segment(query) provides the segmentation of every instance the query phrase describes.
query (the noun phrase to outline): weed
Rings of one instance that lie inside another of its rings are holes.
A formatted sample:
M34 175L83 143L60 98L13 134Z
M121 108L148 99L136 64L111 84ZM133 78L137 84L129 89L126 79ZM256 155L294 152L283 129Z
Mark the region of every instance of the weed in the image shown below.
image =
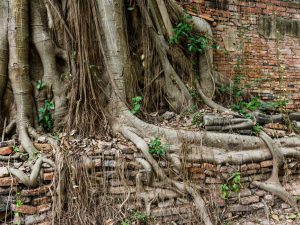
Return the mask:
M146 224L148 220L148 218L146 214L136 209L132 209L130 210L129 211L129 218L125 218L121 223L122 225L126 225L137 224L138 221L138 224Z
M140 111L142 98L141 96L137 96L133 98L132 97L131 101L133 105L133 109L131 111L134 115L138 113Z
M241 177L240 172L234 172L226 183L223 183L221 186L221 190L222 196L224 199L228 199L230 197L230 193L232 192L236 193L239 192L241 184L240 185L241 179Z
M149 145L149 153L157 157L161 157L164 156L166 151L165 150L165 146L163 145L162 144L159 138L155 137L149 144L148 147Z
M193 33L193 25L191 21L192 17L189 13L185 13L184 17L181 20L176 26L173 30L174 34L170 39L168 43L173 44L185 43L186 45L186 50L191 53L202 53L208 48L218 48L218 47L213 39L209 38L206 36L201 34L197 35Z
M38 80L36 86L37 90L39 91L43 90L46 86L46 83L44 81L40 80Z
M203 113L199 112L195 112L194 114L193 112L192 119L192 124L195 125L200 125L201 121L202 123Z
M38 118L38 122L41 127L42 125L42 127L46 132L50 132L53 128L53 123L52 112L55 108L54 102L53 104L50 100L45 100L44 105L43 107L39 108L38 112L39 112Z
M21 152L19 147L15 145L14 144L13 149L14 153L19 153L19 154L21 158L27 154L28 153Z
M262 126L257 123L258 124L255 124L252 128L252 133L257 134L259 134L262 129Z

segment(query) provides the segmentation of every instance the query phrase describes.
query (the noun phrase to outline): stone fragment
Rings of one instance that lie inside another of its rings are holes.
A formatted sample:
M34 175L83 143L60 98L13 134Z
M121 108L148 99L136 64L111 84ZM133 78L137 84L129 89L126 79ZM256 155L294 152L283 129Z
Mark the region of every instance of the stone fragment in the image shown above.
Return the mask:
M241 204L246 205L250 205L248 204L259 202L259 196L255 195L251 195L253 196L243 197L240 199L241 203Z
M6 177L9 176L9 172L7 168L5 167L0 167L0 178Z
M252 204L250 207L255 210L264 208L264 204L261 202L257 202L259 203Z
M168 120L169 120L175 117L176 114L173 112L168 111L166 112L161 116L163 118L161 119Z
M28 225L39 223L45 221L46 218L48 217L46 213L38 215L29 215L25 216L25 224Z

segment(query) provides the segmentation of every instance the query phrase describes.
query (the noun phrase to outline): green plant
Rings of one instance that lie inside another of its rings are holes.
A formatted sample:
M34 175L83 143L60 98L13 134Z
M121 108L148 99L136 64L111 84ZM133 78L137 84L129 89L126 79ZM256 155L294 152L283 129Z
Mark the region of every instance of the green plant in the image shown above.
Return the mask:
M131 224L129 220L128 219L124 219L121 223L121 225L130 225Z
M148 220L148 218L146 214L136 209L130 209L129 212L129 218L126 218L122 220L121 224L123 225L127 225L136 224L137 221L139 225L140 224L146 224Z
M50 100L45 100L43 107L39 108L38 112L39 112L38 118L38 122L46 132L50 132L53 128L53 123L52 112L55 108L54 102L53 104Z
M202 53L208 48L218 48L218 46L216 45L214 40L202 34L194 34L193 31L192 17L189 13L185 13L184 17L181 20L176 26L173 30L174 35L169 39L169 43L171 44L175 44L184 43L186 47L186 50L190 52L191 53Z
M132 210L131 211L132 216L131 214L131 216L132 220L140 222L146 223L148 219L146 214L138 210L134 209Z
M194 114L193 112L192 119L192 124L195 125L199 125L202 121L203 113L199 112L195 112Z
M132 97L131 101L133 105L133 109L130 111L134 114L136 114L140 111L142 98L141 96L137 96L133 98Z
M45 84L43 80L38 80L36 86L37 90L39 91L43 90L46 86L46 82Z
M252 128L252 132L255 134L259 134L262 129L262 126L257 123L258 124L255 124Z
M157 157L161 157L165 155L165 146L163 146L159 138L156 137L152 140L151 141L148 146L149 146L149 153Z
M14 153L18 153L20 156L21 157L25 156L26 155L28 154L24 152L21 152L19 147L15 145L14 144L13 149Z
M240 172L234 172L232 174L227 182L222 184L220 189L221 189L222 196L224 199L228 199L230 197L230 193L232 192L236 193L239 192L241 184L240 185L241 179L241 177Z

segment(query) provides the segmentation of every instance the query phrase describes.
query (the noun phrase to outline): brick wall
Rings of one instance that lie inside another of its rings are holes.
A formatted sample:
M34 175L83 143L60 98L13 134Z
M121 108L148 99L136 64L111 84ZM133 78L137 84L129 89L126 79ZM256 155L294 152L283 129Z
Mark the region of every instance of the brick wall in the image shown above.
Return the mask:
M236 75L236 66L239 65L247 78L247 82L253 81L259 78L266 78L259 84L254 84L254 92L259 93L264 100L272 100L282 96L286 97L289 101L288 108L300 110L300 95L299 91L300 87L300 1L271 0L190 0L189 3L184 3L188 9L202 15L206 14L214 19L212 23L214 36L217 40L222 50L215 51L214 65L216 69L230 77Z

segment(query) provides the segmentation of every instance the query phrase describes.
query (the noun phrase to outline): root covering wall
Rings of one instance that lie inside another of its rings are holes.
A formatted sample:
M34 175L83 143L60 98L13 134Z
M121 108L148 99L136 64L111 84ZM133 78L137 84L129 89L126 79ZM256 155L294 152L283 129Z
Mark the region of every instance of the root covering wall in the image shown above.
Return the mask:
M300 2L291 0L226 0L191 0L187 1L183 1L187 9L195 14L201 15L209 21L213 26L213 33L221 49L214 52L214 65L217 70L230 77L243 74L246 78L246 83L259 79L263 79L256 83L252 84L251 90L259 94L264 100L272 100L284 97L289 101L288 108L300 110L300 93L299 95L300 84Z
M161 159L159 163L165 171L180 180L191 181L204 187L203 196L212 213L222 219L243 216L261 212L263 217L267 217L265 209L270 207L272 212L282 214L295 212L292 208L274 196L253 186L252 181L269 179L272 168L272 161L263 161L259 163L253 163L236 166L228 165L215 165L207 163L186 163L184 173L178 174L168 161ZM117 207L126 200L125 209L138 209L147 214L144 204L135 196L144 196L154 190L158 195L163 189L149 187L144 184L142 188L137 185L136 175L144 169L139 169L134 165L138 164L134 158L144 158L133 145L125 145L120 142L109 142L85 140L79 144L84 147L83 152L93 159L95 169L92 175L101 178L106 178L108 192L113 198ZM4 224L5 214L8 225L18 221L22 224L50 224L52 216L52 200L57 194L54 189L54 172L45 165L39 187L35 188L25 188L24 185L11 178L6 168L10 164L1 164L0 171L0 208L1 224ZM162 199L156 198L150 205L151 214L147 217L162 224L200 224L191 199L184 195L175 195L170 192L167 198ZM300 165L295 161L289 160L281 174L281 178L285 187L291 195L300 196ZM228 198L224 200L221 186L227 183L228 179L238 171L241 177L237 192L230 192ZM17 165L26 172L28 164L17 161L9 163ZM71 185L78 185L75 180Z

